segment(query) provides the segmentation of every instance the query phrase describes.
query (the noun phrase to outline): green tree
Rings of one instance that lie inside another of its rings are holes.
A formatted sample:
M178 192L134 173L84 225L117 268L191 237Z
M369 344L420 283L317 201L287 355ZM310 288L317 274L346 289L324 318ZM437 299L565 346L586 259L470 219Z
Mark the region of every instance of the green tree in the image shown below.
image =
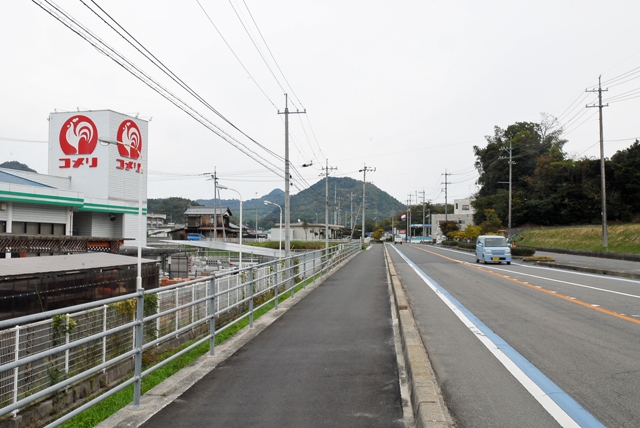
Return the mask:
M439 224L440 229L444 236L449 236L449 233L456 232L460 231L458 223L454 221L440 221Z
M485 209L485 216L486 220L482 222L480 226L483 234L493 234L498 233L498 231L502 229L502 223L495 210L491 209Z
M486 220L486 209L493 209L500 219L506 223L508 219L509 191L509 150L512 155L512 218L514 225L532 221L529 204L535 205L539 202L537 197L531 193L530 183L540 172L540 158L546 159L545 165L563 161L565 157L563 147L566 142L562 137L562 129L558 127L557 120L551 116L543 114L540 123L518 122L503 129L495 126L493 136L486 136L487 147L474 146L474 151L476 158L475 166L479 173L478 183L481 187L473 204L475 209L474 222L479 225ZM558 202L546 200L548 204Z
M472 241L476 240L478 236L482 235L482 228L479 226L474 225L470 225L465 228L464 233L466 238Z
M377 227L371 234L371 238L377 241L379 241L382 237L384 233L384 231L381 227Z
M629 148L619 151L612 156L610 163L611 170L606 170L608 192L607 199L608 203L611 207L609 215L616 217L624 221L638 221L640 214L640 143L637 139Z

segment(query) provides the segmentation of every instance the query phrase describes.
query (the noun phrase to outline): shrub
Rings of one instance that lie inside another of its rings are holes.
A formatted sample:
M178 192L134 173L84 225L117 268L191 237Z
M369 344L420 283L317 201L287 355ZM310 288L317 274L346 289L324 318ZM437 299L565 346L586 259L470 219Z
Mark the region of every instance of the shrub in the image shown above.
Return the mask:
M519 256L524 257L533 256L535 253L535 249L530 247L516 247L511 249L512 256Z
M476 246L475 243L459 241L457 244L458 244L458 248L459 247L467 249L471 249L474 250Z

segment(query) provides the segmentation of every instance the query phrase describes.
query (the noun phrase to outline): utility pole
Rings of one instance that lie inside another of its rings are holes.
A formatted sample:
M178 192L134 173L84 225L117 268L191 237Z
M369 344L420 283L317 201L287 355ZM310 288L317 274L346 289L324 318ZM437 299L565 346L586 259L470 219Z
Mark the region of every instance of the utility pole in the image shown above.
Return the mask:
M289 147L288 114L306 114L306 109L302 112L298 111L294 112L289 112L288 107L288 98L286 93L285 96L285 108L284 112L278 111L278 114L285 114L285 199L284 203L285 207L285 257L290 257L290 190L289 188L291 175L290 177Z
M601 189L601 202L602 206L601 210L602 220L602 247L606 249L608 246L607 221L606 202L605 170L604 148L603 139L603 122L602 109L608 105L602 105L602 99L601 76L599 76L598 90L585 90L585 92L598 92L598 105L588 105L585 107L589 108L598 107L599 111L599 122L600 144ZM603 90L608 92L608 89Z
M366 206L365 202L366 186L366 175L367 171L375 172L376 168L367 167L365 163L364 168L358 171L364 173L363 184L363 193L362 212L363 216L362 217L362 231L361 236L362 236L361 240L362 244L364 244L365 234L365 224Z
M216 241L217 237L217 207L216 209L217 203L217 184L218 184L216 172L216 167L214 167L214 173L210 174L210 178L209 179L213 181L214 185L214 205L213 203L214 211L214 233L213 240Z
M328 163L328 159L326 159L326 167L324 168L325 182L325 248L327 252L329 247L328 240L329 232L328 223L329 219L328 215L329 201L329 197L328 188L329 190L328 181L328 177L331 170L337 170L337 167L329 167Z
M411 236L411 227L410 229L411 221L411 194L408 195L407 204L407 219L406 217L407 223L407 234L409 239L406 241L410 242Z
M423 188L423 192L418 192L422 194L423 215L422 230L422 235L423 241L424 243L425 235L425 228L426 230L425 221L425 202L426 194Z
M452 174L448 174L446 169L445 168L444 178L445 176L444 182L441 184L444 184L445 188L444 187L445 197L445 221L448 221L448 194L448 185L452 183L448 182L448 179L446 178Z
M350 227L352 230L354 226L353 223L353 196L354 196L353 192L350 192Z
M333 224L338 224L338 218L337 220L338 212L338 185L334 183L333 188Z
M509 154L508 158L509 168L509 180L508 185L509 183L508 210L508 219L507 240L510 240L512 233L511 231L512 227L512 169L512 165L516 163L512 159L512 142L510 139L509 144L509 148L504 147L499 150L508 150ZM506 157L500 156L499 159L507 159Z

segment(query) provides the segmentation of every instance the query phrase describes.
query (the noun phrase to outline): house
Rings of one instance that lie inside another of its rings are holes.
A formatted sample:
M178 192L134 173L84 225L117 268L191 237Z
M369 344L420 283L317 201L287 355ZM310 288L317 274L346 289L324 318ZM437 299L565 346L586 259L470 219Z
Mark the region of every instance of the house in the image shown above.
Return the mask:
M440 222L444 222L445 220L457 222L461 231L465 230L467 226L475 224L473 222L474 209L471 204L472 199L468 198L463 199L454 199L454 213L448 213L445 217L445 214L432 214L432 236L436 237L443 236L439 226Z
M230 220L232 213L228 207L220 208L197 206L191 206L184 212L185 220L185 233L198 233L203 235L208 238L234 238L238 237L239 227L231 223Z

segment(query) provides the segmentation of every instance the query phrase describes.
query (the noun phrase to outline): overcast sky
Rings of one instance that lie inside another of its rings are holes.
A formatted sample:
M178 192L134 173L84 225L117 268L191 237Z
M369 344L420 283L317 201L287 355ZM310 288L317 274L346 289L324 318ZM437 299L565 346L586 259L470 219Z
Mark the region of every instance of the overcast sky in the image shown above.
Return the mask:
M0 162L16 160L47 174L48 114L55 111L108 109L149 119L149 197L213 198L212 183L199 174L217 171L220 184L239 190L245 200L285 186L273 170L283 169L284 143L284 92L289 93L291 111L306 109L307 114L290 115L290 159L305 180L294 174L294 193L318 181L327 158L333 174L362 180L363 165L376 169L366 179L402 202L424 189L428 201L444 203L444 172L449 172L449 201L470 196L476 191L473 146L483 146L496 125L504 128L518 121L539 121L541 111L559 117L569 141L564 150L577 157L599 157L597 109L584 106L598 101L593 89L602 75L605 102L612 100L604 112L605 155L609 157L639 137L638 116L640 104L640 69L640 1L481 1L230 0L141 1L95 0L104 10L241 133L178 86L76 0L61 0L55 3L173 93L249 150L265 167L187 115L32 2L21 0L0 1L1 110L0 115ZM229 191L222 198L237 197Z

